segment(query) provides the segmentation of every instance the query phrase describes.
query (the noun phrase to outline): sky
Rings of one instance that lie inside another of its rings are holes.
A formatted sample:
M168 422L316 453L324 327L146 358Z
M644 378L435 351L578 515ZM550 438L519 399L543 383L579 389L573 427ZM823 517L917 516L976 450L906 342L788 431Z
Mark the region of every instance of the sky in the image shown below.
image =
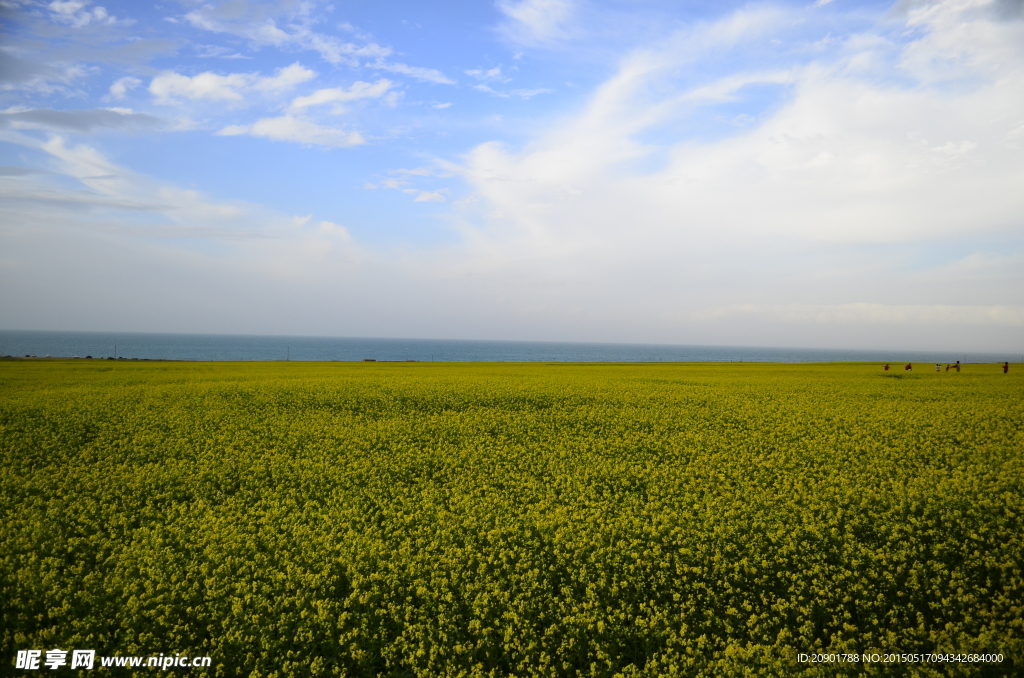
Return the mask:
M0 329L522 340L1024 352L1024 0L943 0L766 2L627 0L336 1L262 0L123 2L101 0L0 0Z

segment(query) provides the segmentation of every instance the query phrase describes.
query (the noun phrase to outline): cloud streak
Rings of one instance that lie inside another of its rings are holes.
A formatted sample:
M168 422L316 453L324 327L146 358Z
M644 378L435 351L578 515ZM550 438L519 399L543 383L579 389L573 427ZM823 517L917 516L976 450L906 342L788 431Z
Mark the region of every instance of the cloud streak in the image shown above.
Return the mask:
M408 76L423 81L435 84L455 84L455 82L436 69L417 67L398 62L391 62L381 59L365 64L370 68Z
M393 86L392 81L382 79L373 84L360 81L355 82L352 86L347 89L341 87L320 89L307 96L301 96L294 99L287 110L292 113L300 113L311 107L331 103L341 103L366 99L380 98L389 92Z
M272 118L263 118L250 125L232 125L224 128L217 133L222 136L230 136L247 135L265 138L276 141L286 141L309 145L339 148L346 148L366 144L365 140L358 132L348 131L336 128L323 126L309 120L291 114Z
M273 76L262 76L257 73L238 73L222 75L211 72L205 72L190 77L174 72L165 72L155 77L150 83L149 90L158 104L169 105L183 99L220 101L235 103L243 103L247 93L279 93L293 88L316 77L315 72L296 63L277 70Z
M133 112L128 110L100 109L69 111L60 111L49 109L31 109L0 112L0 127L26 130L30 129L79 132L85 133L100 129L135 131L158 128L164 125L163 121L151 115Z

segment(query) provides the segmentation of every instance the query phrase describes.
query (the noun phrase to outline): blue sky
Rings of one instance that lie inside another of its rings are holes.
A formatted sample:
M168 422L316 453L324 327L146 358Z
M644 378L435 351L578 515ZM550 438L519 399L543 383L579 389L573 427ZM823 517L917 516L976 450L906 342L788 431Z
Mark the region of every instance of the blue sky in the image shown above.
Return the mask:
M1020 0L717 2L502 0L495 2L140 2L0 0L0 286L0 323L7 329L113 330L1016 351L1024 345L1024 12Z

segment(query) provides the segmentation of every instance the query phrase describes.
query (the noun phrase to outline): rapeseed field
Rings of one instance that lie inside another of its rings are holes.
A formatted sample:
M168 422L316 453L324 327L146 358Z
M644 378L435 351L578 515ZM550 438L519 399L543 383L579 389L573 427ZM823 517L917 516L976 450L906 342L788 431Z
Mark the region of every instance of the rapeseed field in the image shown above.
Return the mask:
M210 668L159 671L159 675L220 676L832 676L836 675L1001 676L1024 672L1024 380L1020 366L968 365L963 372L882 371L881 365L651 364L209 363L62 361L0 361L0 601L3 675L156 675L155 668L14 669L19 649L91 648L99 655L210 655ZM799 656L911 653L1001 655L1001 662L810 663Z

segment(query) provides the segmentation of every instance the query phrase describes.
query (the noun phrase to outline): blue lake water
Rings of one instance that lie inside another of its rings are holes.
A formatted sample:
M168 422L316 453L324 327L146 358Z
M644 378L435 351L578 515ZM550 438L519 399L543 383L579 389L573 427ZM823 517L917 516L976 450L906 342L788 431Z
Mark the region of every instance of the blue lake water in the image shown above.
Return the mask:
M722 346L682 346L672 345L366 338L348 338L95 332L52 332L0 330L0 355L71 356L102 358L116 356L125 358L206 361L357 361L368 359L383 361L407 360L449 362L713 362L846 362L850 361L923 362L999 362L1021 358L1016 355L896 350L892 351Z

